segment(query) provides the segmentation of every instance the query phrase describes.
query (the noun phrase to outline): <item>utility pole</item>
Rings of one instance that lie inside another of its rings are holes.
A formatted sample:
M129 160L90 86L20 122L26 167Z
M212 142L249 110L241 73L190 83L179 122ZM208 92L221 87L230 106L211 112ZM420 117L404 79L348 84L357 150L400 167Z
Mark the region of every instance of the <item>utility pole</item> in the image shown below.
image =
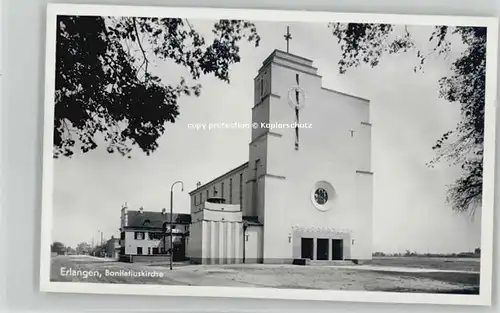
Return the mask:
M174 269L173 268L173 190L175 185L179 183L181 184L181 193L183 190L183 182L181 181L176 181L171 185L170 194L170 215L169 219L170 229L169 234L170 232L170 270Z
M104 245L103 244L103 232L98 229L98 233L100 234L100 246Z

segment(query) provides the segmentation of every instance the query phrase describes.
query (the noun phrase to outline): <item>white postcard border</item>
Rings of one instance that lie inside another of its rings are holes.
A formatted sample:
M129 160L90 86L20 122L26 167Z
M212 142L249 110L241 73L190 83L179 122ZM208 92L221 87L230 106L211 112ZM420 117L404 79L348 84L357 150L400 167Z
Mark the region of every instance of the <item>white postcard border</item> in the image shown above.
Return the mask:
M485 17L379 14L273 10L163 7L63 4L49 4L47 9L44 124L41 232L40 291L46 292L109 294L189 296L202 297L225 297L267 299L402 303L452 304L457 305L491 305L493 253L493 228L495 176L496 109L497 91L498 19ZM355 291L287 289L267 288L232 287L143 285L55 282L50 282L50 251L52 223L53 185L53 130L55 73L56 19L57 15L178 17L201 19L243 19L255 21L340 22L377 23L423 25L476 26L487 26L487 54L485 118L483 197L481 233L480 295L421 294L411 293Z

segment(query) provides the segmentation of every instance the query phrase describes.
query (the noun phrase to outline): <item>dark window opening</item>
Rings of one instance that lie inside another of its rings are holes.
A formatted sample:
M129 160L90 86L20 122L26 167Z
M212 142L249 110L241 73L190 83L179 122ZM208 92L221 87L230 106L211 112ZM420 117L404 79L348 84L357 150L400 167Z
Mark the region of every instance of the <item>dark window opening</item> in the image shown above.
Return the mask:
M134 239L137 240L144 240L145 236L145 233L143 232L135 232L134 235Z
M163 233L161 232L153 232L149 233L149 238L152 240L159 240L163 238Z
M329 245L329 240L327 239L318 238L317 241L317 260L329 260L329 251L328 253Z
M333 239L332 242L332 260L343 260L343 240L341 239Z
M312 260L313 258L314 244L314 242L313 238L301 238L301 258L305 259L309 259Z
M233 192L232 178L230 178L229 183L229 204L232 204L232 190Z

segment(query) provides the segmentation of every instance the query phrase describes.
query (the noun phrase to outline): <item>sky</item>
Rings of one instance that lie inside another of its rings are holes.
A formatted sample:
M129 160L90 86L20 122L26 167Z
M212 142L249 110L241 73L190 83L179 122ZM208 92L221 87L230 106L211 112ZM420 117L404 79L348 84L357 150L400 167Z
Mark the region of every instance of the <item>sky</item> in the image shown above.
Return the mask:
M339 74L337 63L341 56L340 46L326 24L298 23L256 22L257 30L262 39L258 48L246 43L241 44L241 62L231 67L229 84L212 77L203 77L199 82L203 87L201 97L183 97L178 101L180 116L174 124L168 124L166 132L159 141L159 149L148 157L135 148L130 159L107 153L103 147L85 154L77 153L71 158L54 159L53 239L74 247L82 241L91 242L98 239L102 230L105 239L119 234L121 208L126 202L129 208L159 211L163 208L169 208L171 183L178 180L184 181L184 192L177 187L174 198L174 212L189 213L190 203L188 192L195 189L197 181L206 182L247 161L251 129L199 131L188 128L188 124L230 122L250 123L253 100L253 80L262 63L274 49L286 50L286 43L283 37L288 24L292 35L289 52L311 59L323 79L323 87L370 99L372 131L372 168L374 174L374 214L373 251L394 252L412 251L438 253L448 253L472 250L480 245L480 211L473 220L469 215L455 214L446 202L446 186L459 176L459 170L444 163L432 169L425 166L436 154L431 148L444 132L454 129L460 117L459 105L438 98L438 79L450 73L449 68L463 48L455 39L449 58L431 57L426 64L423 72L414 74L413 67L418 63L414 53L406 53L383 57L380 65L374 68L363 66L349 69L346 74ZM152 71L166 83L177 83L186 70L168 62L150 58L154 62ZM430 26L408 26L419 48L426 50L431 49L428 40L432 30ZM190 21L193 27L210 40L213 21Z

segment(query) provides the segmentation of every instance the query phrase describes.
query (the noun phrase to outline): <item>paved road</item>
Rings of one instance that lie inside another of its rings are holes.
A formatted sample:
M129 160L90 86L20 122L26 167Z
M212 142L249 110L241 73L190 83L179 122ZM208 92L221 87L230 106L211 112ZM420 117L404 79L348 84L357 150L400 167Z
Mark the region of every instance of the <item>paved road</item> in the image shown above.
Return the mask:
M111 260L85 256L57 256L52 259L51 281L138 284L179 285L198 286L231 286L314 289L347 290L386 291L448 293L478 293L479 275L473 272L443 271L374 266L310 266L253 264L243 265L175 265L171 272L167 264L157 265L134 263L122 263Z

